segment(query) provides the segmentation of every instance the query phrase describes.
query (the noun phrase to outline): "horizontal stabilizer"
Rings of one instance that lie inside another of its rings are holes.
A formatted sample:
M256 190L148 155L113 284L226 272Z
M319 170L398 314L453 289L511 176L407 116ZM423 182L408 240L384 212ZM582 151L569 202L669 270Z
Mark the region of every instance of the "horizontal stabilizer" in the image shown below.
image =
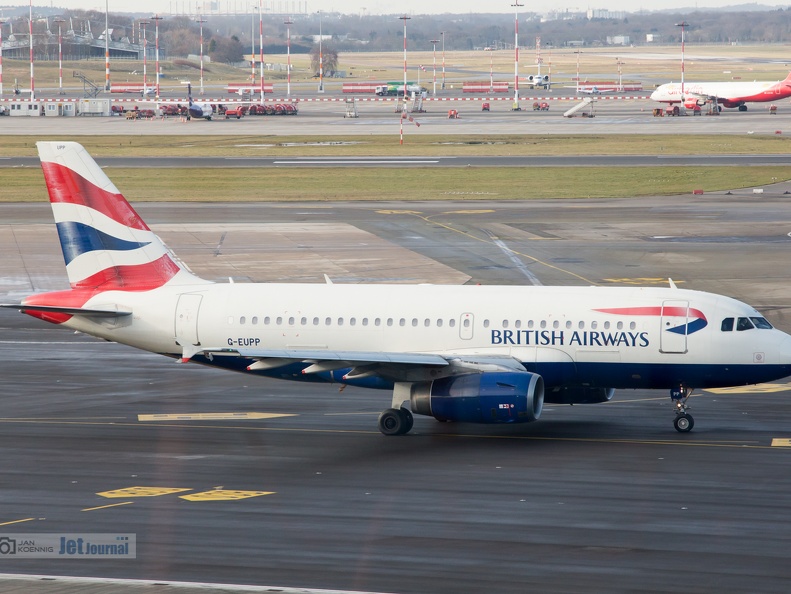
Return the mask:
M34 312L60 313L62 314L95 317L114 317L132 315L132 310L104 309L96 309L73 307L15 304L0 304L0 307L5 308L16 309L23 313Z

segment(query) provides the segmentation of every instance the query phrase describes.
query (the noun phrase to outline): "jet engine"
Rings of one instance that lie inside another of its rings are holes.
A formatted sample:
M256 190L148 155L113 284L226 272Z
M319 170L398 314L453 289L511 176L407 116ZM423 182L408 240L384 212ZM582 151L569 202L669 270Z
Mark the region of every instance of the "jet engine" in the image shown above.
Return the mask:
M545 402L555 404L585 404L600 403L610 401L614 394L614 388L595 388L583 386L571 386L550 390L545 395Z
M542 411L544 399L544 382L540 375L527 372L515 371L513 372L489 372L458 375L414 385L411 394L411 408L413 413L432 416L441 421L452 421L482 423L519 423L535 421L539 418Z
M695 106L699 106L701 107L705 105L706 101L705 99L693 96L687 96L684 101L685 108L690 109L694 109Z

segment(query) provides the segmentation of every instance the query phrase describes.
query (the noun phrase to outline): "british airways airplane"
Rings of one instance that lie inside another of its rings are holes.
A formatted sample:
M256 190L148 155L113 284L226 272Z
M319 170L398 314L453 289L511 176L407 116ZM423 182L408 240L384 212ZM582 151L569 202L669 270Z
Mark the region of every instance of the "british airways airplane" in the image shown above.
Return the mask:
M38 149L66 265L70 290L31 295L12 307L29 315L101 338L189 362L250 374L290 380L338 383L392 391L391 406L379 416L378 427L386 435L406 434L413 426L413 412L440 420L482 423L519 423L539 420L544 403L601 403L612 399L614 389L675 389L678 399L674 426L680 431L691 431L694 422L683 403L693 388L737 386L775 380L791 375L791 336L774 328L753 307L725 296L676 288L597 287L380 285L215 283L195 276L147 226L81 145L71 142L38 142Z

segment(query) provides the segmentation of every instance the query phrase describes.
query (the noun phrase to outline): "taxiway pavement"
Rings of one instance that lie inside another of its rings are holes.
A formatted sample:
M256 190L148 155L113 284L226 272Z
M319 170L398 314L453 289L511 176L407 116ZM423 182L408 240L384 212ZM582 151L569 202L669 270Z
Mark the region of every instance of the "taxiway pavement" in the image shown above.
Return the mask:
M724 391L697 391L692 400L695 430L682 436L673 429L670 400L664 392L619 392L611 404L547 408L539 423L513 426L448 425L418 416L412 435L387 439L376 430L376 415L390 403L388 393L265 380L188 365L71 333L10 311L0 311L0 478L0 529L6 532L129 532L137 534L138 556L134 561L15 560L0 556L0 572L393 592L786 592L789 579L791 480L791 387L786 383ZM791 206L784 195L769 191L759 197L744 194L582 201L308 204L138 204L140 214L196 272L211 278L321 282L325 270L339 282L525 283L647 285L665 284L670 276L681 286L723 293L752 303L783 331L791 330L788 260ZM66 284L58 244L47 205L0 205L3 301ZM26 584L24 592L54 592L58 581ZM391 267L405 258L423 265L413 273ZM212 421L209 412L230 415Z
M567 134L571 135L642 134L661 136L667 134L700 134L765 135L788 134L791 129L791 107L784 103L779 106L776 115L770 115L767 104L751 104L748 111L725 110L718 116L652 117L652 110L658 105L648 100L629 99L617 101L597 101L593 117L564 118L562 114L574 105L576 101L551 101L549 112L526 109L516 112L509 111L507 102L494 103L491 112L481 112L481 101L471 101L454 104L430 104L426 113L411 114L415 122L403 121L404 138L414 135L505 134ZM330 137L388 134L398 136L401 131L400 113L395 112L395 103L360 103L357 118L347 118L344 103L303 103L297 116L247 116L240 119L186 120L176 117L129 121L121 117L0 117L0 134L71 137L90 135L217 135L261 136L304 135L326 138ZM457 109L461 117L457 119L448 119L448 109Z

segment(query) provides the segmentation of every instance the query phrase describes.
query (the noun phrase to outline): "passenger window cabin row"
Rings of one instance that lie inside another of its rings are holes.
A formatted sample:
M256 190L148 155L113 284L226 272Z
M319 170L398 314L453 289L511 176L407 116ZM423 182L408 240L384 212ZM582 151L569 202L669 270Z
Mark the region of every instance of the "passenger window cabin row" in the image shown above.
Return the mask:
M409 325L416 327L420 326L441 328L445 326L452 328L456 327L456 318L445 319L441 318L434 319L428 318L421 319L415 318L361 318L327 317L323 318L302 316L298 318L294 316L286 317L280 316L274 317L266 316L262 318L258 316L240 316L237 321L241 325L249 324L254 325L297 326L345 326L370 326L379 327L383 325L389 327L396 326L405 327ZM529 320L525 323L521 320L512 321L507 319L501 321L500 328L531 329L558 329L562 327L566 329L593 330L602 329L633 330L637 329L637 324L634 320L629 322L621 321L613 323L609 321L600 322L596 321L580 321L575 324L569 320L562 323L558 320L550 322L543 320L539 321ZM472 323L471 318L463 318L461 322L462 327L469 328ZM488 329L493 323L488 319L483 319L483 327ZM234 324L237 319L232 316L228 316L228 325Z

